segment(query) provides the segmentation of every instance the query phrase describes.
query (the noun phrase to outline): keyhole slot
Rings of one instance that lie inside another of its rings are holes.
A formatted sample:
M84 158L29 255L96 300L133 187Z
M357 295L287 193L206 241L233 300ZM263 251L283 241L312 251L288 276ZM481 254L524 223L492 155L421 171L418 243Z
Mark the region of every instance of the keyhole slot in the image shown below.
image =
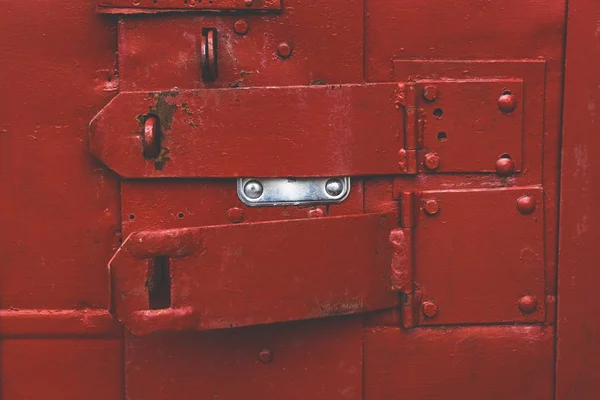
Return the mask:
M154 310L171 308L171 287L170 264L170 259L166 256L160 256L152 259L148 260L148 275L146 283L148 294L149 309Z

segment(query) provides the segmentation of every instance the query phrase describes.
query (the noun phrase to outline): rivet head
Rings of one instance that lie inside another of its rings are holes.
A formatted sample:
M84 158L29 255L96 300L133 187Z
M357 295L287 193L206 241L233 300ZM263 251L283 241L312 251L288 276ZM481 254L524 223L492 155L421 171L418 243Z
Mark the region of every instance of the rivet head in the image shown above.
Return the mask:
M433 199L429 199L424 202L423 207L424 212L429 215L435 215L439 210L439 205L437 201Z
M242 35L247 33L249 28L248 23L244 20L243 19L236 21L234 24L234 31L238 34Z
M244 212L241 208L235 207L228 209L226 213L227 215L228 220L233 223L238 223L243 221L245 214L244 216Z
M263 187L260 182L259 182L255 180L252 180L247 182L244 186L244 192L247 197L251 199L257 199L262 196L263 191Z
M513 112L516 108L517 104L517 100L515 96L509 92L505 92L505 93L501 95L498 99L498 106L500 110L504 113L509 113Z
M509 158L503 157L499 158L496 162L496 170L499 175L504 176L509 176L513 174L515 169L515 165L513 160Z
M422 305L422 310L424 315L428 318L432 318L436 316L438 312L438 308L436 304L431 301L424 301Z
M344 185L341 179L335 178L334 179L330 179L326 182L325 187L325 189L328 195L333 196L333 197L338 196L342 193L344 189Z
M536 199L531 196L526 195L519 197L517 201L517 210L523 214L528 214L532 213L535 209L536 203Z
M438 168L440 164L440 159L438 155L434 153L429 153L425 155L424 160L424 166L429 170L434 170Z
M323 217L325 216L325 212L320 208L313 208L315 209L310 209L308 212L308 216L311 218L318 218Z
M259 359L261 363L265 364L270 363L273 357L272 351L269 349L264 349L259 352Z
M424 99L429 102L433 101L437 98L439 94L439 90L437 86L433 85L428 85L424 87L423 95Z
M537 301L535 297L528 295L521 297L518 301L518 305L521 312L525 314L530 314L536 311L537 307Z
M244 2L246 6L251 6L253 4L253 0L245 0Z
M292 52L292 48L291 45L287 42L281 42L277 47L277 52L279 56L283 58L289 58Z

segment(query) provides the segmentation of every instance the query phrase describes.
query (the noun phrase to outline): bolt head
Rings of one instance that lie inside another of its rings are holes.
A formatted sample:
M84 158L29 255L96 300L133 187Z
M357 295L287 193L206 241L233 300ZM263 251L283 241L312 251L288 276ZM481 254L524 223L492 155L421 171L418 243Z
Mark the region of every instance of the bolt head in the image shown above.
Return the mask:
M328 180L325 185L325 189L328 195L335 197L339 196L343 191L344 189L344 185L341 179L335 178Z
M501 95L498 99L498 106L500 110L504 113L509 113L513 112L516 108L518 102L517 101L516 97L512 94L508 92Z
M287 58L291 56L292 50L292 49L291 45L287 42L281 42L277 47L277 52L279 56L283 58Z
M311 218L318 218L323 217L325 216L325 212L320 208L315 208L308 211L308 216Z
M228 209L226 213L227 215L228 220L233 223L238 223L243 221L245 214L244 216L244 212L241 208L235 207Z
M264 349L259 352L259 359L261 363L265 364L270 363L273 357L272 351L269 349Z
M439 205L437 201L433 199L429 199L424 202L423 207L424 212L429 215L435 215L439 210Z
M429 102L433 101L437 98L439 94L439 90L437 86L433 85L428 85L424 87L423 95L424 99Z
M496 170L499 175L504 176L509 176L513 174L515 169L515 165L513 160L509 158L499 158L496 163Z
M248 24L245 20L241 19L243 20L239 20L234 23L234 31L238 34L242 35L247 33L249 28Z
M537 307L537 301L535 297L528 295L521 297L518 301L518 305L521 312L525 314L530 314L536 311Z
M432 318L436 316L438 312L438 308L436 304L431 301L424 301L422 305L422 310L424 315L428 318Z
M255 180L251 180L246 183L244 187L244 192L247 197L251 199L256 199L260 198L263 193L263 187L260 182L259 182Z
M524 195L526 196L521 196L517 201L517 210L523 214L528 214L532 213L535 209L536 204L536 200L531 196Z
M440 164L440 159L438 155L434 153L429 153L425 155L424 161L424 165L426 169L430 170L434 170L438 168Z

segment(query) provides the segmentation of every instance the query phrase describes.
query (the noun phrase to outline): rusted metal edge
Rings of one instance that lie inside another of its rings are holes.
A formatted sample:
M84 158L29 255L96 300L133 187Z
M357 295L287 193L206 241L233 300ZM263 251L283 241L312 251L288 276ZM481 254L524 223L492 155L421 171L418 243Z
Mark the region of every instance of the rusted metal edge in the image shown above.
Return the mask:
M217 0L210 1L204 0L99 0L96 9L98 13L119 14L140 14L172 12L208 12L215 13L228 12L247 11L260 12L279 11L283 8L281 0Z
M122 327L107 310L90 309L74 310L22 309L24 310L0 310L0 337L5 338L28 337L58 337L68 336L87 337L91 336L118 337L122 336Z

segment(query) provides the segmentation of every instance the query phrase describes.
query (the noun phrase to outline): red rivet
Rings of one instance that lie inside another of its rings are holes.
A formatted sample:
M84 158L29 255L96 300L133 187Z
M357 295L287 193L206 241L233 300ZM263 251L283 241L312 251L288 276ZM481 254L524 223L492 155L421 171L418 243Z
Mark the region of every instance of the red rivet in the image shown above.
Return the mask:
M234 31L238 34L242 35L247 33L249 28L248 24L245 20L241 19L243 20L239 20L234 23Z
M292 49L289 43L285 42L281 42L277 47L277 52L281 58L289 58L292 52Z
M498 98L498 106L500 110L504 113L509 113L513 112L516 108L517 104L517 100L516 97L509 92L507 92L503 94Z
M312 218L317 218L324 217L325 213L321 208L316 208L308 211L308 216Z
M436 316L438 312L438 308L436 304L430 301L425 301L422 305L422 310L424 315L428 318L432 318Z
M513 160L509 158L504 157L497 159L496 166L496 170L499 175L504 176L509 176L513 174L514 173L515 165Z
M244 217L244 211L240 208L235 207L228 209L226 213L228 220L233 223L238 223L243 221Z
M431 215L435 215L439 210L439 205L437 201L433 199L429 199L424 202L423 208L426 214Z
M438 155L434 153L429 153L425 155L424 162L424 166L429 170L434 170L438 168L440 163L440 159Z
M537 310L537 301L535 297L528 295L521 297L518 301L518 306L522 313L526 314L530 314Z
M245 0L245 5L247 6L251 6L253 4L253 0Z
M424 99L430 102L435 100L438 96L439 94L439 90L437 86L433 85L428 85L424 87L423 95Z
M273 355L272 356L272 351L269 349L264 349L259 352L259 359L261 363L266 364L270 362L271 362Z
M535 209L536 204L536 200L531 196L524 195L524 196L519 197L517 201L517 207L518 211L524 214L528 214L532 213Z

